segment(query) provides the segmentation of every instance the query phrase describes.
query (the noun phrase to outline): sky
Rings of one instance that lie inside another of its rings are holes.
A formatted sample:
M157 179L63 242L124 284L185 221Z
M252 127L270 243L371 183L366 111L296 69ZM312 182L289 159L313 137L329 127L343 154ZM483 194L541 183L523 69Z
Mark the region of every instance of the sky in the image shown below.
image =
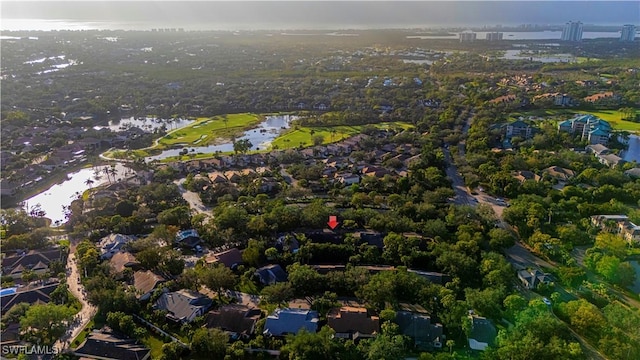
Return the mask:
M234 26L238 29L285 28L294 23L297 28L372 28L470 26L486 25L550 24L562 24L571 20L579 20L585 23L609 25L621 25L627 23L640 24L640 1L236 1L197 1L47 1L1 0L1 29L12 29L5 24L16 25L16 19L41 19L90 22L133 23L157 27L179 27L209 29L227 29Z

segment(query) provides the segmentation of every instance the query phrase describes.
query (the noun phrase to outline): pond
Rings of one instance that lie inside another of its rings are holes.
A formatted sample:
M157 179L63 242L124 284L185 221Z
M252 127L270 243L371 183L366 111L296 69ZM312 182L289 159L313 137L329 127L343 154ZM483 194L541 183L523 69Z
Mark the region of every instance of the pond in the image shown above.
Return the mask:
M96 126L95 129L108 128L112 131L116 132L125 130L131 127L137 127L143 130L152 132L155 129L165 126L168 131L180 128L190 124L195 121L183 118L167 119L163 119L152 117L130 117L128 118L122 118L119 120L110 120L108 126Z
M516 60L525 60L541 62L545 63L564 62L575 62L576 58L570 54L529 54L528 52L521 50L504 50L504 55L500 57L501 59Z
M291 115L274 115L272 116L266 116L264 121L254 128L246 131L236 140L241 140L248 139L253 145L251 150L259 150L268 148L273 140L284 130L288 129L291 122L299 117ZM189 154L204 153L229 152L233 151L233 142L229 139L224 139L223 142L214 145L195 147L188 146L183 148L163 150L159 155L152 156L145 158L146 161L159 160L174 156L178 156L186 148Z
M40 193L24 201L24 205L28 211L32 207L40 204L40 208L45 211L47 218L51 219L53 226L63 225L66 220L64 207L69 206L73 200L77 199L86 190L92 187L109 182L108 178L103 171L104 166L96 168L98 176L93 168L87 168L71 173L67 174L67 180L54 185ZM116 173L115 177L120 179L133 171L119 164L115 166ZM89 178L94 183L88 183ZM113 176L111 178L113 182Z
M640 137L637 135L629 135L628 144L628 149L622 153L622 157L625 161L630 162L635 161L640 163Z

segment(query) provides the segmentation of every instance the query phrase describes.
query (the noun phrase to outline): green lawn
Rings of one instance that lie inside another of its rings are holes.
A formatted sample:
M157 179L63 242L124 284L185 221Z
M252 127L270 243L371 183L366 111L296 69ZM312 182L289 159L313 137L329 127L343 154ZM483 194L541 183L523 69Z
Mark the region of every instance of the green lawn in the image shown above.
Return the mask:
M361 133L361 130L364 125L356 126L339 126L317 127L299 127L291 129L278 137L271 142L271 148L257 151L250 151L249 153L267 152L273 149L284 149L301 147L308 147L313 145L312 138L316 135L323 135L324 139L324 144L340 141ZM202 159L212 158L215 154L207 153L191 153L186 155L169 157L162 160L162 162ZM382 129L392 127L398 127L404 129L408 129L414 126L404 122L384 122L386 123L372 124L377 128ZM225 154L232 154L232 152L226 152ZM313 135L310 133L313 129Z
M358 126L338 126L316 127L299 127L291 130L281 135L272 141L272 148L284 149L302 146L307 147L313 145L313 137L321 134L324 138L323 144L326 144L343 140L360 133L363 127L362 124ZM413 127L410 123L397 122L392 123L386 123L374 124L374 126L380 129L396 126L405 129Z
M170 132L158 141L158 148L165 148L177 144L185 144L189 146L206 146L212 143L219 138L229 138L233 136L238 136L253 126L257 125L261 120L258 115L249 113L242 113L240 114L232 114L217 116L210 118L200 118L193 123L185 127Z
M159 359L162 354L162 347L165 342L158 336L149 330L148 335L144 338L142 342L151 350L151 359Z

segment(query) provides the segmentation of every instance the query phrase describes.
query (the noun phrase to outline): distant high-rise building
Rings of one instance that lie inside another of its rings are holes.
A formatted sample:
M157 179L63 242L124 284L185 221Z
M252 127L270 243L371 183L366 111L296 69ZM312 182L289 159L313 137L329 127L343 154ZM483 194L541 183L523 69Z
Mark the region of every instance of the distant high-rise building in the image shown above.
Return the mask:
M566 41L572 41L576 42L582 40L583 25L580 21L576 22L570 21L564 26L562 34L561 40Z
M486 35L486 40L489 41L498 41L503 40L503 33L501 32L488 32Z
M476 33L471 31L466 31L459 33L459 38L460 42L472 42L476 40Z
M627 42L633 42L635 38L636 31L636 27L633 25L628 24L623 26L621 34L620 41Z

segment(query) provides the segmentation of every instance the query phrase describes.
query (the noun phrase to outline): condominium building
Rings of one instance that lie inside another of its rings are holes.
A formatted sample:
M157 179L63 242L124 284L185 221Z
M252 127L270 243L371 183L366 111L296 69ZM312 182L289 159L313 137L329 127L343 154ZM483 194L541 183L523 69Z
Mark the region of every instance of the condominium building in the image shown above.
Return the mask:
M633 42L635 38L636 31L636 27L635 26L630 24L627 24L623 26L621 33L620 41L627 42Z
M466 31L459 33L459 38L460 42L472 42L476 40L476 33L471 31Z
M566 41L578 42L582 40L583 26L582 22L575 22L571 21L566 23L563 29L561 40Z
M490 32L486 34L486 40L489 41L499 41L503 40L503 33L501 32Z

